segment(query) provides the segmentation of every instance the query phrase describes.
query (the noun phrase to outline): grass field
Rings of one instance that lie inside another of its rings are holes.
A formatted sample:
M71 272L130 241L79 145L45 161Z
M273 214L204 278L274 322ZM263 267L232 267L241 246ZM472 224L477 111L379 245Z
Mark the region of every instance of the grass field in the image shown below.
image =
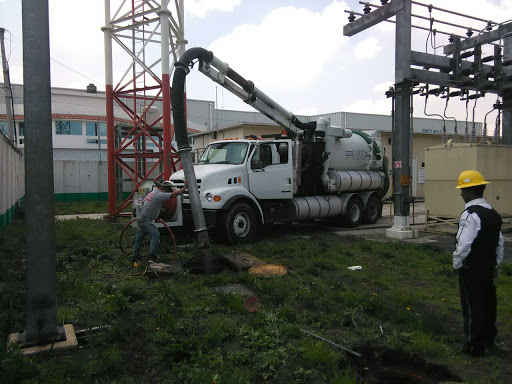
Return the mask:
M58 318L60 323L72 324L78 330L101 326L100 330L81 333L79 349L48 353L29 358L21 356L18 348L0 349L0 376L4 382L47 383L395 383L401 377L405 382L432 383L451 380L469 383L512 383L511 354L506 350L512 346L512 291L512 267L508 264L503 266L498 284L498 319L500 351L480 358L469 357L459 352L463 334L456 276L452 270L450 254L430 245L408 245L398 242L374 242L355 237L340 237L334 234L277 228L273 235L250 245L233 246L211 243L214 258L227 254L248 253L270 263L282 264L288 268L287 275L267 279L227 269L209 276L187 272L167 278L150 278L141 267L134 269L118 246L122 223L109 223L103 220L76 219L57 223L57 260ZM22 221L13 221L0 236L0 336L4 344L9 333L24 331L24 242ZM252 291L261 305L257 312L248 312L241 296L221 293L218 288L228 284L240 284ZM184 246L194 239L177 230L178 258L186 266L195 263L199 254L195 246ZM174 248L169 236L162 236L161 257L170 258ZM345 352L340 346L359 353L361 357ZM352 271L346 267L360 265L363 269Z

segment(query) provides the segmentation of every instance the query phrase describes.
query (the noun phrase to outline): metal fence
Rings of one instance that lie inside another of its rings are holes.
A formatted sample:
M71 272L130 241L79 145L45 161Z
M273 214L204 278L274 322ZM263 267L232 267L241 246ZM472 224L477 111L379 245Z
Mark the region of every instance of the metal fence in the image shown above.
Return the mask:
M25 194L25 175L24 160L22 152L18 149L14 147L6 137L0 133L0 222L0 230L3 230L8 223L14 218L16 202L23 198Z

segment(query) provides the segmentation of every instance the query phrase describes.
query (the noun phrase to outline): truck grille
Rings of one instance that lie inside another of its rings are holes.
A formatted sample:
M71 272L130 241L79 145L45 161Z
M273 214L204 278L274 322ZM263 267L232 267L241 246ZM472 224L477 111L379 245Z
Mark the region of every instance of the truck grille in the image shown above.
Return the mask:
M181 180L172 180L171 178L171 180L175 185L177 189L179 189L183 188L184 184L185 183ZM188 204L190 204L189 194L189 190L188 189L184 192L183 197L183 203ZM199 179L196 180L197 183L199 194L201 190L201 180Z

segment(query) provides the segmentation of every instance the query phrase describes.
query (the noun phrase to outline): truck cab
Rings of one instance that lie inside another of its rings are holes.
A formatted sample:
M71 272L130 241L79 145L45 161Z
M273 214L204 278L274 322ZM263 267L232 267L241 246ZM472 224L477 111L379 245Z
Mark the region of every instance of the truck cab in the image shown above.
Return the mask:
M218 226L220 231L224 230L228 241L232 242L241 236L252 238L260 224L265 223L264 207L266 201L275 201L291 199L294 193L293 159L292 143L291 139L268 140L228 139L214 142L208 145L198 162L194 167L202 207L204 211L206 224ZM184 171L178 171L172 175L170 180L179 188L183 185ZM184 195L183 208L186 213L191 208L188 194Z

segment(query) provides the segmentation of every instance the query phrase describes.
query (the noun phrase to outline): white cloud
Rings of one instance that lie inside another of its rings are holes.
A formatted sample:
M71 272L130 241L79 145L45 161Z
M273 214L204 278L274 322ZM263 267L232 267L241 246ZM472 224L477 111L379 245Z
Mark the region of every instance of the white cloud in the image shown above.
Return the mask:
M222 37L210 44L209 48L220 59L229 63L232 68L243 76L254 81L257 87L261 89L278 89L282 91L288 91L302 89L314 83L322 73L346 39L342 35L339 20L347 6L344 2L335 1L320 12L316 12L303 8L296 8L292 6L278 8L269 13L258 25L252 24L239 25L228 35Z
M312 116L316 115L320 113L317 107L310 107L308 108L298 108L298 109L293 111L294 114L299 115L308 116Z
M105 14L103 2L94 1L83 3L79 2L71 4L62 0L50 0L49 5L50 39L50 54L52 59L51 66L51 73L52 86L63 87L82 85L77 88L83 88L92 81L78 74L77 72L96 80L100 83L104 83L104 36L101 28L104 24L104 17L97 17ZM70 18L70 14L81 15L74 18L72 23L64 22Z
M372 99L367 99L357 100L342 109L342 111L358 113L387 115L390 115L392 107L390 99L384 97L376 100Z
M369 37L362 41L357 44L354 49L354 52L356 60L370 60L375 58L382 49L378 39L374 37Z
M394 85L392 82L385 82L383 83L382 83L375 85L373 89L374 93L381 95L384 95L389 89L391 87Z
M185 3L185 12L193 16L200 18L204 18L206 14L215 11L228 12L232 12L241 2L241 0L187 0Z

